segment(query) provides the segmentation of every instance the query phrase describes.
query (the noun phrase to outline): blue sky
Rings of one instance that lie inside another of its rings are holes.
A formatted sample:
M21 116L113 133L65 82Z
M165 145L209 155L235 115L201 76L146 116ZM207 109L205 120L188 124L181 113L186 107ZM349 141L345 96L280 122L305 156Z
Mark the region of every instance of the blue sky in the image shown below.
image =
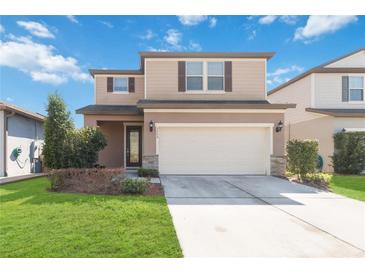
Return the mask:
M0 16L0 94L1 99L33 111L45 114L45 108L48 94L57 90L64 98L78 127L83 126L82 115L75 115L75 109L93 103L93 85L87 70L93 68L137 69L139 65L138 51L275 51L276 55L268 63L268 90L284 82L307 69L359 48L365 46L365 16L8 16L7 16Z

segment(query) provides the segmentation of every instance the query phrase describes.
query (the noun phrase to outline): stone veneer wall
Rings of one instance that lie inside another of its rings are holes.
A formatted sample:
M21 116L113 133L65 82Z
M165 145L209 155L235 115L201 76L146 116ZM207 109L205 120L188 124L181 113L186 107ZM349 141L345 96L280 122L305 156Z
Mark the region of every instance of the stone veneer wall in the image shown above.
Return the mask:
M271 175L274 176L284 176L286 171L286 157L284 156L275 156L271 155Z
M151 155L149 156L143 156L142 163L143 168L159 169L158 168L158 155Z

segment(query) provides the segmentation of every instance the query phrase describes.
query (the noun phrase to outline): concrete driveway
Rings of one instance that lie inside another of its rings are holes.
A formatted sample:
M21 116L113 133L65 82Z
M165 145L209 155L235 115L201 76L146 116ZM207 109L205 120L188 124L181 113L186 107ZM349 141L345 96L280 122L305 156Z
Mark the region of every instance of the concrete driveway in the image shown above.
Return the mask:
M273 177L261 176L161 176L168 204L183 252L186 257L207 257L211 256L228 257L244 256L259 257L271 256L278 257L365 257L365 203L350 199L330 193L319 191L313 188L293 183Z

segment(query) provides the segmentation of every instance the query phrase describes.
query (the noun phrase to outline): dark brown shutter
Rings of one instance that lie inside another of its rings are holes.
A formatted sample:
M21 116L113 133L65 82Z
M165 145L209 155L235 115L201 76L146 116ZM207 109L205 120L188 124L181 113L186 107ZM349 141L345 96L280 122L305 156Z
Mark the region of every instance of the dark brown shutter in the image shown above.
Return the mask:
M185 61L178 61L178 91L180 92L184 92L186 91L185 72Z
M113 77L107 77L107 92L113 92Z
M224 62L225 70L225 91L228 92L232 92L232 62L230 61L226 61Z
M349 100L349 77L347 76L342 76L342 101L344 102L348 102Z
M133 77L129 77L128 80L128 90L130 93L134 93L135 91L135 78Z

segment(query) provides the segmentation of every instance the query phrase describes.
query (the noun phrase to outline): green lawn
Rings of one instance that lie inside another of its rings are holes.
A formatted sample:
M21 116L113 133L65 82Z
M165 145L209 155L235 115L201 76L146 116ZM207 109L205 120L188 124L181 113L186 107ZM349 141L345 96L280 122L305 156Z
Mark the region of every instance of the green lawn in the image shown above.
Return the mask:
M164 197L103 196L99 195L53 193L46 191L49 185L47 178L43 177L21 182L0 186L0 257L183 257Z
M338 194L362 201L365 201L365 176L350 176L334 175L330 183L330 190Z

